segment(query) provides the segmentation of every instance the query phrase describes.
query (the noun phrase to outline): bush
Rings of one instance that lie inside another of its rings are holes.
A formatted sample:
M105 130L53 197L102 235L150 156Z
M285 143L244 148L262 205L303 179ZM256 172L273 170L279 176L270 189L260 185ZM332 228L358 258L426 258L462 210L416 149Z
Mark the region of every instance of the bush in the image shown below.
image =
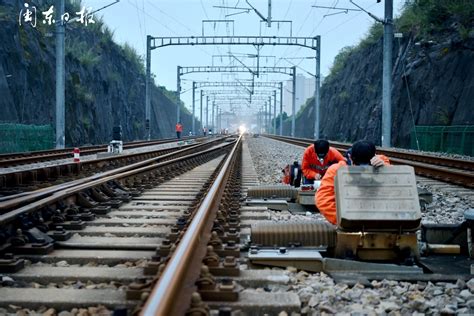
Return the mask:
M464 30L472 28L472 18L474 15L474 1L470 0L410 0L405 3L401 16L395 21L399 31L406 33L413 32L424 38L430 37L433 33L438 32L449 26L454 20L461 24L460 33Z
M378 22L374 22L370 28L364 39L362 39L360 43L355 47L355 50L363 49L368 47L376 43L382 39L384 30L382 24Z
M344 90L340 92L338 96L341 101L342 102L346 102L350 99L350 95L348 91L346 90Z
M296 118L298 118L303 114L307 107L312 106L313 106L314 102L314 97L311 97L306 100L305 104L302 105L296 114Z
M77 60L83 65L87 67L92 67L99 63L101 59L100 55L96 53L93 47L89 48L86 42L80 41L73 39L69 39L71 40L66 40L65 51L66 55L69 55Z
M346 46L341 49L334 59L333 65L331 67L329 71L329 75L325 78L325 81L331 81L334 76L342 70L345 66L346 62L351 54L355 51L353 46Z
M141 75L145 75L144 61L143 57L140 56L134 47L125 42L122 46L122 50L125 58L134 66Z
M423 38L429 37L434 33L439 32L448 27L454 21L459 23L458 31L462 39L467 39L472 28L474 12L474 0L406 0L400 17L394 20L395 27L399 32L406 33L412 32ZM375 22L370 28L367 34L358 45L343 47L335 58L332 66L326 80L331 81L337 73L341 71L345 66L346 62L352 53L365 49L375 44L383 38L383 23Z
M65 12L69 12L75 15L75 13L80 11L83 5L81 0L69 0L65 2ZM54 2L56 1L53 1L54 5L55 4Z

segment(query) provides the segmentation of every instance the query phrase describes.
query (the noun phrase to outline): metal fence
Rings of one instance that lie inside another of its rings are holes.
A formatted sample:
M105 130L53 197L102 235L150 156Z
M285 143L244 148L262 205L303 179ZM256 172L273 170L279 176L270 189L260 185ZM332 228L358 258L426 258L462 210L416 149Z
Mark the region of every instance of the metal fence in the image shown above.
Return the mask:
M6 153L42 150L54 148L54 131L52 125L31 125L7 123L0 123L0 153Z
M415 132L419 142L420 150L438 152L455 153L465 155L474 156L474 125L465 125L463 126L415 126L415 130L411 131L411 148L417 149L416 143Z

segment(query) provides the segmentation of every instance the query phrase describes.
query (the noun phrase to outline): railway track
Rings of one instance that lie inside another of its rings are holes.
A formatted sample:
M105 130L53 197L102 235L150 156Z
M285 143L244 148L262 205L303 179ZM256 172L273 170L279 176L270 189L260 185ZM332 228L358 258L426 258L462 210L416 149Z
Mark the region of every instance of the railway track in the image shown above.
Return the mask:
M199 217L199 209L208 209L210 205L216 207L223 190L221 186L227 178L229 162L235 160L235 154L230 155L231 148L236 153L236 141L216 143L210 148L195 149L179 157L149 165L135 166L130 170L125 170L65 189L60 187L53 194L14 210L0 215L0 224L7 240L1 246L3 254L7 248L15 255L12 260L7 253L0 264L1 274L9 276L6 283L4 277L0 291L0 307L17 306L34 309L44 306L58 310L66 310L74 308L95 308L99 305L104 305L112 310L132 311L142 304L146 288L149 292L159 267L161 257L166 259L166 253L175 251L170 244L182 238L181 233L191 219Z
M55 149L39 151L16 153L0 154L0 168L3 168L34 163L59 159L72 158L73 156L73 148L66 148L64 149ZM128 142L123 144L123 149L131 149L140 147L157 145L166 143L175 142L177 138L170 138L168 139L164 139L148 141L140 141ZM96 145L94 146L87 146L79 147L81 155L88 155L107 152L108 145ZM197 139L197 137L184 137L183 140Z
M401 293L424 290L416 282L469 280L469 275L420 275L376 273L364 280L351 278L342 271L334 271L334 280L323 274L312 274L289 267L285 269L264 269L247 261L248 240L251 234L251 225L261 221L285 221L294 216L304 221L315 220L313 216L291 214L287 212L275 211L265 205L248 205L245 199L248 189L260 183L247 147L240 139L233 142L218 144L201 152L194 151L182 157L139 167L69 188L0 215L1 233L10 234L8 251L15 255L4 255L0 269L13 268L24 260L32 262L15 272L0 271L4 275L0 289L0 308L10 311L29 309L35 311L42 310L82 312L86 315L112 312L148 315L207 315L211 310L224 316L239 311L246 315L323 312L332 313L339 311L333 306L349 302L365 288L374 296L375 289L386 286L382 278L416 283L407 290L393 288ZM379 313L419 311L419 305L401 307L402 301L382 302L382 296L372 312ZM29 231L33 227L45 229L54 239L52 252L35 232ZM336 294L344 297L333 301L327 301ZM30 239L23 245L25 235Z
M165 148L147 150L117 155L107 155L93 159L84 160L78 163L70 161L66 162L62 161L48 164L38 163L24 166L20 168L6 168L0 171L0 195L14 195L26 191L32 191L59 183L70 181L74 179L86 177L96 173L114 169L140 161L148 160L159 156L168 154L181 149L200 145L195 144L193 140L179 144L174 139L172 142L166 141L159 141L161 145L170 143L176 145Z
M150 166L186 155L191 153L209 148L223 141L223 138L205 143L197 144L173 148L173 149L158 150L157 152L147 153L145 157L153 157L144 160L138 159L139 161L134 163L126 157L117 157L124 160L128 163L122 167L118 166L109 170L95 173L96 169L91 169L92 175L86 177L82 177L54 185L49 185L44 188L28 192L5 196L0 198L0 214L7 212L12 209L20 207L34 202L52 195L59 191L74 188L94 181L98 181L105 177L109 177L126 172L132 171L135 169Z
M241 252L241 247L250 234L250 225L256 221L270 219L268 208L241 206L241 198L249 187L259 184L248 151L240 142L225 145L198 167L181 164L165 171L155 171L149 166L134 170L132 175L119 174L69 190L57 192L52 196L0 216L0 226L10 225L9 232L17 228L19 218L26 216L37 226L48 226L48 233L55 238L53 251L40 243L22 243L26 235L31 239L31 231L24 229L9 239L14 243L10 249L15 255L7 255L6 262L10 257L10 269L23 260L28 260L28 264L17 272L3 273L8 278L0 289L0 306L10 311L14 309L68 311L99 312L110 311L136 313L147 315L183 315L187 312L205 315L212 309L224 313L234 310L256 315L265 312L274 314L284 310L291 312L300 309L300 301L296 293L271 293L258 290L263 285L284 285L288 283L286 272L241 267L239 262L245 262L245 252ZM120 206L110 201L101 201L89 191L91 187L99 188L102 193L115 193L109 198L123 200ZM58 222L58 213L54 219L47 213L61 207L63 222ZM86 191L90 204L77 196ZM168 175L169 181L162 179L163 175L182 173L175 177ZM47 220L39 222L35 220L38 213ZM138 179L137 173L146 174L146 180ZM64 206L66 200L74 201L74 206ZM94 213L94 219L87 218L89 213Z
M414 167L416 174L422 176L446 182L464 186L470 188L474 188L474 161L465 160L433 156L431 155L400 151L378 147L377 153L385 155L390 158L391 163L397 165L409 165ZM310 139L305 139L272 135L263 135L266 137L299 146L306 147L312 144L314 141ZM330 142L331 145L343 153L345 153L351 144L336 142Z

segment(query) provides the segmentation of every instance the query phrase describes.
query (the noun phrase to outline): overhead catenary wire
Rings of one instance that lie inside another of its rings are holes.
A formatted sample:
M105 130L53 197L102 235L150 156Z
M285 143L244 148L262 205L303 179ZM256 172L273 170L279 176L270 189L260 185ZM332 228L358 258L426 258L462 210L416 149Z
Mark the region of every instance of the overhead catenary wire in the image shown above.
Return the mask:
M305 18L300 26L300 27L296 33L295 32L295 36L298 36L300 32L304 26L307 20L312 12L313 8L311 6L311 8L308 12ZM291 51L286 54L286 53L290 48L291 50L290 46L286 48L285 49L282 54L283 55L282 58L286 57L287 56L291 53ZM282 59L280 58L275 64L275 66L279 64L279 63ZM296 52L299 51L299 47L296 51ZM317 0L313 1L316 2L316 1Z
M154 8L164 15L171 19L175 22L183 27L192 33L196 33L196 35L200 35L194 31L189 27L171 15L167 13L163 10L158 7L149 0L146 1Z
M349 18L341 23L337 25L333 28L321 35L324 36L339 28L341 26L349 22L360 15L364 13L364 11L362 11L358 13ZM375 3L373 4L367 8L367 10L371 8L378 3Z
M360 12L354 15L336 26L323 34L320 36L324 36L340 27L341 26L349 22L361 14L365 12L364 11L360 11ZM313 36L314 33L319 26L325 18L330 10L329 8L326 13L322 18L318 24L314 27L309 36ZM300 62L294 65L298 67L304 60L303 58ZM340 0L336 0L336 2L331 6L333 7L337 5L339 1ZM293 54L295 54L302 48L300 47L299 46ZM369 10L372 7L377 4L375 3L368 7ZM284 59L285 59L285 55L278 60L280 61Z
M287 16L289 12L293 2L293 0L291 0L283 17L282 20L286 20L285 19ZM275 47L272 47L272 49L270 53L270 55L274 55L273 54ZM280 30L278 27L276 37L277 35L278 37ZM276 62L275 60L274 66L276 66Z
M300 64L296 64L292 62L285 58L284 58L286 62L287 62L292 65L303 71L309 75L313 77L315 77L315 74L314 74L303 68L298 65Z
M140 10L146 15L157 23L161 26L165 28L173 34L178 36L178 35L175 31L170 28L165 24L160 21L153 16L149 14L145 11L144 11L140 8L128 0L128 2L130 5L138 10Z
M314 33L317 29L322 23L327 15L330 11L331 10L330 7L322 17L319 22L315 26L310 33L309 37L313 36ZM297 53L301 50L301 47L297 47L293 53L291 54L293 55ZM338 4L339 0L335 0L331 7L335 7ZM287 55L283 55L278 61L277 64L284 58L288 56ZM301 60L297 65L299 66L304 60ZM313 5L317 4L316 3L316 0L315 0Z
M139 27L141 42L143 46L143 50L146 51L146 47L145 38L146 34L143 31L141 23L141 19L139 11L138 3L137 0L135 0L135 4L137 16L138 23ZM127 1L130 3L131 3L130 0Z
M188 30L188 31L193 32L192 29L185 24L180 21L159 8L155 5L149 0L146 2L151 5L151 7L158 11L167 17L171 19L176 23ZM147 13L147 12L143 11L146 15L150 17L154 20L159 24L164 27L171 32L176 35L179 36L179 34L175 31L170 28L166 25L162 23L157 19ZM196 47L206 54L210 56L212 56L213 55L204 48L199 46Z

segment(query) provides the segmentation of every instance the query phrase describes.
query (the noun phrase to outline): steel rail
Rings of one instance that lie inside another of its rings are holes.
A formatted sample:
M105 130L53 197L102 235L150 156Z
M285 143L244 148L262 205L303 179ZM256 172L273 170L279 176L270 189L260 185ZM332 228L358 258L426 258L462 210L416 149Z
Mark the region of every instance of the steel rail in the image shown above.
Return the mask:
M53 150L45 150L20 153L0 154L0 167L4 168L10 166L31 163L46 161L55 159L72 158L74 148L70 148ZM167 139L149 141L140 141L128 142L123 144L123 149L130 149L140 147L150 146L167 143L176 142L177 138L169 138ZM93 154L107 151L107 145L97 145L93 146L88 146L78 147L82 155L87 154ZM199 137L185 137L182 139L190 139L197 138Z
M377 151L382 154L392 157L409 160L422 162L461 169L470 171L474 171L474 161L462 159L458 159L445 157L440 157L428 154L422 154L410 152L406 152L398 151L394 149L385 148L381 147L377 147ZM291 140L295 142L294 144L308 145L312 144L315 140L304 138L295 138L286 136L262 135L269 138L279 139L277 140L284 139ZM329 143L333 146L341 148L344 152L353 145L349 143L336 142L332 141Z
M205 246L210 238L213 219L216 213L231 170L231 164L241 143L241 135L227 158L214 182L192 220L181 241L171 257L155 287L149 296L145 305L141 312L141 315L181 315L189 305L192 292L195 288L194 282L199 275L199 270L190 268L194 262L201 262L205 254L205 247L199 247L201 244ZM184 290L187 295L183 295Z
M9 171L10 172L0 173L0 188L7 188L16 186L17 180L21 183L27 182L36 181L53 176L59 176L67 174L78 174L86 168L92 169L95 165L103 168L105 164L122 163L130 163L130 161L137 160L141 157L145 157L152 155L174 151L176 148L163 148L145 152L140 152L117 155L79 162L73 162L61 163L56 165L42 166L35 167L30 169ZM187 146L191 146L189 145L183 145L180 147Z
M71 187L55 192L51 195L9 212L0 215L0 225L3 225L15 220L19 217L33 212L41 208L52 204L84 190L92 188L99 185L107 183L108 181L117 180L143 173L151 171L151 170L185 160L194 158L207 153L211 153L233 145L235 141L231 143L224 143L218 146L199 152L192 153L188 155L162 162L131 169L114 175L103 176L95 180L89 181L76 186Z
M211 143L198 144L176 151L138 162L115 169L96 174L91 176L75 180L30 192L27 192L5 197L0 199L0 213L2 213L6 210L30 203L40 198L43 198L56 192L62 190L98 179L105 176L109 176L151 164L166 160L166 159L199 149L201 147L212 145L212 141Z
M393 164L399 164L410 165L415 168L415 173L419 175L447 182L465 186L470 188L474 188L474 161L441 157L431 155L408 152L403 152L392 149L377 147L377 153L388 156L390 160ZM312 144L314 140L310 139L289 137L285 136L263 135L265 137L285 142L304 147ZM351 144L338 142L330 142L330 145L344 153L351 147Z

